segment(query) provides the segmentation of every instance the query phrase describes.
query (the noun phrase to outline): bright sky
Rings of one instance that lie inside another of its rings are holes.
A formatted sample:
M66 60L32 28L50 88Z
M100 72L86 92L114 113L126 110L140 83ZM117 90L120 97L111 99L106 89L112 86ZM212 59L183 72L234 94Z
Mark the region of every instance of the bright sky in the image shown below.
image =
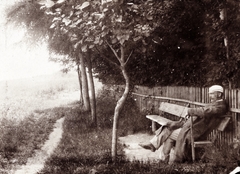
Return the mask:
M48 53L47 49L46 44L41 45L41 47L34 49L28 47L24 44L19 44L24 35L24 29L18 29L10 27L6 29L4 25L5 16L3 14L3 10L5 6L10 4L15 0L0 0L0 80L15 79L23 78L27 77L31 77L44 74L50 74L58 71L62 68L56 63L48 61Z

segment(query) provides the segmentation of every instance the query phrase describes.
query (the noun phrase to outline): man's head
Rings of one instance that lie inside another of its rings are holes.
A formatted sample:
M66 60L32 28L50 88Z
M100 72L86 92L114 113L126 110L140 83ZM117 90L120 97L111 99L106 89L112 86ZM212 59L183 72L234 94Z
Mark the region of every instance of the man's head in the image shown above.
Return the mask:
M223 91L224 91L222 86L218 85L214 85L210 87L209 90L209 96L210 102L214 102L223 98Z

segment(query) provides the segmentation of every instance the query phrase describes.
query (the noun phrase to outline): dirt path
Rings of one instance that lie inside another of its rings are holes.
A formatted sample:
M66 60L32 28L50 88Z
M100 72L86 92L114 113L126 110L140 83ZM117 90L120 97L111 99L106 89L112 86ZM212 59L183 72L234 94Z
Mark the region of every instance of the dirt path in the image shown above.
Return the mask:
M58 145L62 137L62 132L63 134L62 128L62 124L64 120L64 118L60 118L62 119L57 120L54 126L54 128L52 132L49 136L49 139L48 139L40 150L36 151L35 155L33 157L29 158L26 165L21 166L17 169L10 172L10 174L34 174L40 171L44 166L44 164L48 157L52 154L54 150Z

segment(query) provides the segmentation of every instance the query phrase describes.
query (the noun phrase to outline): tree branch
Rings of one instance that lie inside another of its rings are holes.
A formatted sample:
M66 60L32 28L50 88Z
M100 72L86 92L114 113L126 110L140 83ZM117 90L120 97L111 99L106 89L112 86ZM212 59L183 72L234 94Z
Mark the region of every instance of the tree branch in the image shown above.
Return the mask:
M105 58L105 59L119 68L119 65L110 59L106 56L100 52L100 51L97 47L96 45L95 48L100 55Z
M125 52L124 54L124 48L122 44L120 48L121 48L121 63L123 63L124 65L125 60L124 59L125 55L124 57Z
M127 64L133 52L133 50L132 50L124 64L125 66Z
M121 60L119 56L118 57L117 53L110 44L106 41L105 41L112 51L119 61L120 63Z

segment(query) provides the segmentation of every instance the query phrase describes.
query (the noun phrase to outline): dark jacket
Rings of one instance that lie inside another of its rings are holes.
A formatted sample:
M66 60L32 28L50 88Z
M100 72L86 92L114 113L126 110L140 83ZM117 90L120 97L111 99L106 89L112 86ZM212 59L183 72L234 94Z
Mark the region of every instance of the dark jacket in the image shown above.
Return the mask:
M225 101L224 100L220 100L213 103L211 103L203 107L195 108L189 108L188 113L189 116L193 116L193 134L194 140L198 140L202 138L205 138L212 130L216 128L221 120L220 120L219 116L226 114L227 110L227 106ZM188 148L190 147L191 139L190 129L191 123L191 119L188 119L183 125L181 130L176 141L175 152L175 161L181 162L186 159L188 158Z

